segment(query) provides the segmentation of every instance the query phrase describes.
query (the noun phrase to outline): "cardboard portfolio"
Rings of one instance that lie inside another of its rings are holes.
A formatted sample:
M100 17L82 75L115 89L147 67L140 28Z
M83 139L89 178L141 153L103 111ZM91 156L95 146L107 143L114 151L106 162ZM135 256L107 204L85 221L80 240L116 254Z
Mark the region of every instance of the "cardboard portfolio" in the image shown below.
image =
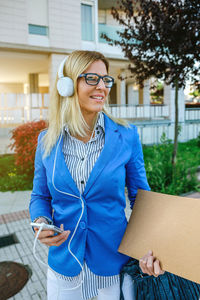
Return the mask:
M124 236L118 250L120 252L136 259L140 259L150 250L152 250L154 255L160 260L162 269L198 283L200 283L200 199L189 198L185 197L174 196L142 190L139 190L136 199L132 213Z

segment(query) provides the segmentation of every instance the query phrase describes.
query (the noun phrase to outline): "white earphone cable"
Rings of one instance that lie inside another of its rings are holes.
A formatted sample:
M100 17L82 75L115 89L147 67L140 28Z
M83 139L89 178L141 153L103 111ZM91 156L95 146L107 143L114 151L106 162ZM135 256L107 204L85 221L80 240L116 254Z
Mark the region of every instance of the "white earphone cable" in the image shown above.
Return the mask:
M60 190L55 186L54 178L55 173L55 169L57 157L58 148L62 139L63 135L62 133L61 133L56 149L55 157L54 161L52 177L52 183L55 190L66 195L68 195L81 200L81 209L82 207L81 213L74 230L72 235L68 243L68 250L70 253L75 259L81 268L82 279L78 285L72 288L66 288L61 290L65 290L72 290L76 289L81 286L84 281L85 275L84 271L83 266L79 260L72 251L71 248L71 243L74 237L82 217L84 212L84 202L81 196L81 191L79 196L74 195ZM33 250L33 254L36 260L40 262L42 264L48 267L49 267L48 264L47 264L43 262L37 257L36 252L36 245L39 235L43 228L43 226L41 226L38 231L34 240ZM61 289L60 286L59 281L54 270L50 269L54 274L56 278L58 286L58 290L57 299L58 300L58 299ZM82 169L85 164L86 164L89 151L90 147L89 146L82 166ZM89 143L92 140L96 125L96 122L90 138ZM98 121L98 116L97 119Z

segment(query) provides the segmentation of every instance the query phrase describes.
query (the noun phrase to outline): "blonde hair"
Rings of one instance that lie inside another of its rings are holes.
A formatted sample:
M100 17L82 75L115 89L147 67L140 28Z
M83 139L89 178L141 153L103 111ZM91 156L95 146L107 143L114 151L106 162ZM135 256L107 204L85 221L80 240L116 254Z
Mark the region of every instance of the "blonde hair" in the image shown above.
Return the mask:
M109 68L109 64L107 60L104 55L98 52L92 51L88 51L78 50L71 53L68 58L65 64L63 72L64 76L70 77L74 83L74 92L73 96L69 97L63 97L58 94L57 87L58 75L57 75L54 87L52 91L50 99L49 112L48 128L46 133L43 139L44 145L44 156L49 155L52 149L59 137L62 131L65 124L67 124L71 134L74 136L78 135L83 137L86 136L86 131L88 128L88 126L82 115L79 103L77 91L77 82L78 76L82 73L94 62L98 60L103 61L105 65L108 73ZM128 127L128 122L124 120L113 117L108 111L105 104L102 111L111 119L115 122L121 125Z

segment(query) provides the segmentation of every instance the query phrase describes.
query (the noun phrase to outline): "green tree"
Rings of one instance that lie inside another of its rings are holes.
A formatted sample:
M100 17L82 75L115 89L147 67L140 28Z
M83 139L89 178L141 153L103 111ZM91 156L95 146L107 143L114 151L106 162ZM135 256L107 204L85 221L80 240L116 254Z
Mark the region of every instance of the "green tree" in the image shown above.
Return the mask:
M192 77L194 82L198 80L200 73L199 62L200 64L200 4L199 0L144 0L140 1L130 0L119 0L119 8L113 7L111 12L113 16L118 22L122 26L123 30L117 31L119 39L114 40L105 35L101 36L108 41L110 45L115 45L121 48L126 58L130 61L129 70L133 73L137 83L143 86L143 81L153 76L163 80L167 84L171 84L175 89L175 120L174 143L172 158L172 163L175 167L177 153L178 137L178 89L184 87L187 80Z

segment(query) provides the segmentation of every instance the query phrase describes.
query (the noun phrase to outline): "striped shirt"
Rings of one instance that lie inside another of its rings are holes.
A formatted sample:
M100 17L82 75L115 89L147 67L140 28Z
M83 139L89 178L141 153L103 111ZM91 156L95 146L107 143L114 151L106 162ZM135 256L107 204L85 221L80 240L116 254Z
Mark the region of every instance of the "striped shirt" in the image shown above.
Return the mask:
M85 143L71 136L67 126L65 128L63 150L64 155L66 164L70 172L72 177L78 188L81 194L83 193L88 179L91 172L100 154L103 149L105 140L105 135L104 116L102 112L98 116L97 122L95 126L95 133L93 138L89 142ZM119 282L119 275L109 276L99 276L95 274L90 270L85 262L84 263L83 267L84 273L84 280L81 287L82 289L82 296L84 300L90 299L98 295L98 289L106 288L118 282ZM66 281L66 288L73 287L77 285L81 282L82 275L81 272L78 276L72 277L67 277L61 274L57 274L58 277Z

